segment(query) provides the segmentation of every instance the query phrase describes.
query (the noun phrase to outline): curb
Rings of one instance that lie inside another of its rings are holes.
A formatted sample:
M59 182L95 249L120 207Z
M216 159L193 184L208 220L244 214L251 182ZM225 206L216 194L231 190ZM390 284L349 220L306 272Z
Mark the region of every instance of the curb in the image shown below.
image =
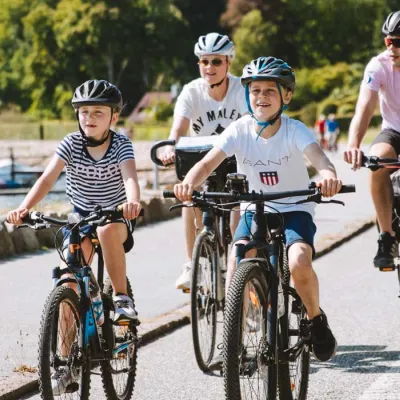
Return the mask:
M169 334L181 327L190 324L190 304L185 304L184 306L154 318L142 321L142 323L139 327L140 341L138 347L144 346L156 340L162 336ZM375 218L370 218L372 219L356 221L349 225L340 234L323 236L316 245L316 254L314 259L317 259L327 254L338 247L367 230L375 224ZM0 400L18 400L25 395L32 394L37 391L39 386L37 376L29 378L27 375L16 375L9 378L4 378L4 383L0 377ZM4 393L1 386L6 386ZM21 380L26 380L22 384Z

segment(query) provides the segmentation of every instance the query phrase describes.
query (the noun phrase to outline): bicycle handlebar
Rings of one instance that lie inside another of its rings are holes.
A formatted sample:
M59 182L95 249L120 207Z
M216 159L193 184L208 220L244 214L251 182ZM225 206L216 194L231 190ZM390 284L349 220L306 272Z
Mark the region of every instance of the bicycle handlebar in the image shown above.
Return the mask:
M103 208L99 207L92 212L86 217L83 217L78 223L81 227L90 223L96 224L95 223L101 224L103 221L100 219L104 218L114 220L123 217L122 206L120 205L115 207ZM22 218L23 223L30 226L41 225L46 225L46 223L57 226L64 226L69 223L69 219L59 219L48 216L36 211L32 211L26 216ZM144 209L141 209L139 216L144 216Z
M362 155L362 166L371 169L369 170L375 171L382 168L387 168L400 169L400 161L399 159L387 158L382 158L374 156L369 156Z
M163 140L156 142L152 147L150 153L152 161L156 164L156 165L165 167L166 165L163 164L161 160L157 157L157 150L162 147L169 145L171 146L175 146L176 142L175 140Z
M193 198L199 198L197 197L212 199L224 199L236 201L268 201L282 199L287 197L306 196L310 196L320 194L320 188L315 187L311 184L312 189L269 193L262 193L264 192L257 193L254 191L250 193L246 193L242 194L233 192L228 193L224 192L205 192L193 191ZM342 186L339 192L340 194L356 192L355 185L342 185ZM165 190L163 193L163 198L176 198L174 192Z

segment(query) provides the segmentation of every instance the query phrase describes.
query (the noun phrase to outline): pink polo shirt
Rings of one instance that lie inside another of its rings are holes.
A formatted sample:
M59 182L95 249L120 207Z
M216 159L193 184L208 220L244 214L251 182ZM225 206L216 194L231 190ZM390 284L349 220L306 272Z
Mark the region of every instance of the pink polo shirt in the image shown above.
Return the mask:
M400 69L394 69L391 63L388 49L375 57L373 57L366 67L362 84L368 88L379 93L380 108L382 117L382 130L387 129L392 129L400 133Z

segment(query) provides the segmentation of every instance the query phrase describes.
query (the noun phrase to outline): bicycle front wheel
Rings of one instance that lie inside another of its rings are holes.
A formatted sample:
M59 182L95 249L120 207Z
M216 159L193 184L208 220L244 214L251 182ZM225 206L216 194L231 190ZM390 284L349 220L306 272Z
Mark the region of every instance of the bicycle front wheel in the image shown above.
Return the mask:
M137 363L137 327L131 324L127 326L112 325L115 346L112 350L112 358L101 362L101 371L103 386L107 399L118 400L127 400L131 398L134 389ZM113 296L113 289L109 277L104 286L104 293L109 296ZM128 277L127 279L127 293L130 298L134 300L132 289ZM111 312L110 318L111 322L113 318L113 312Z
M274 352L267 340L270 328L270 324L267 318L268 308L268 298L269 288L264 268L261 264L255 261L249 260L241 262L230 284L226 301L224 320L223 349L223 363L225 394L227 399L232 400L258 399L267 400L275 400L277 388L277 367L273 356Z
M285 256L283 263L282 278L285 309L285 314L279 319L280 339L281 352L292 348L302 339L301 330L301 321L307 319L306 310L300 298L293 287L290 286L290 273ZM307 396L309 377L310 353L309 345L305 344L299 356L295 360L290 360L286 363L279 364L278 370L279 382L279 391L281 399L290 400L305 400Z
M197 236L193 252L192 270L191 291L191 320L193 343L196 360L199 367L203 372L208 372L210 364L213 358L215 349L216 337L217 308L216 291L215 285L216 281L216 261L215 248L208 233L203 231Z
M39 381L40 391L43 399L76 399L85 400L89 398L90 386L90 358L88 350L83 356L79 344L80 323L79 316L79 298L73 289L61 286L54 289L50 294L46 302L42 316L39 341Z

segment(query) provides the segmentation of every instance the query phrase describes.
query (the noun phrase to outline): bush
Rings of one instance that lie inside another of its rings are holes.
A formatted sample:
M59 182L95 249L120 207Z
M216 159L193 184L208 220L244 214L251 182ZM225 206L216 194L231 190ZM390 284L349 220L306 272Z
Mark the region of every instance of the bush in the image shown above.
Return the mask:
M154 119L157 121L164 122L168 121L173 115L174 111L174 104L169 104L165 102L159 102L155 108Z
M302 108L299 115L299 119L305 124L308 126L314 126L315 122L317 118L317 103L313 102Z

